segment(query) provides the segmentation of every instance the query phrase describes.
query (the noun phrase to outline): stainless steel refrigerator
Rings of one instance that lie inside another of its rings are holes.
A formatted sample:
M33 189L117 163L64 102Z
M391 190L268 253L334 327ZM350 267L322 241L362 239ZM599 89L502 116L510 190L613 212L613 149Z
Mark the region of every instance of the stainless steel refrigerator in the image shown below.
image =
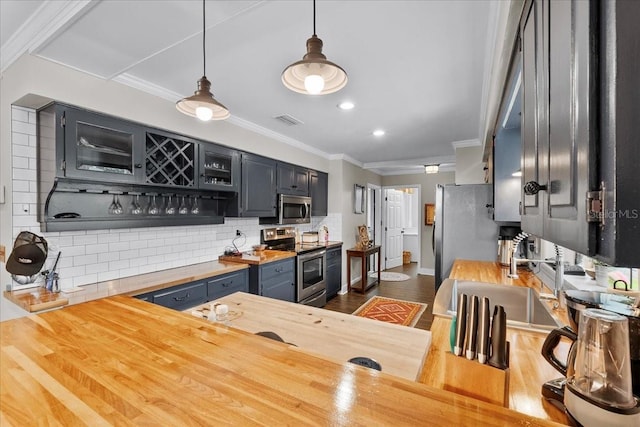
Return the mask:
M433 243L435 255L435 279L436 291L443 280L449 276L455 258L477 260L496 261L499 227L493 220L492 207L493 201L492 186L488 184L470 184L468 185L438 185L436 191L435 222L433 230Z

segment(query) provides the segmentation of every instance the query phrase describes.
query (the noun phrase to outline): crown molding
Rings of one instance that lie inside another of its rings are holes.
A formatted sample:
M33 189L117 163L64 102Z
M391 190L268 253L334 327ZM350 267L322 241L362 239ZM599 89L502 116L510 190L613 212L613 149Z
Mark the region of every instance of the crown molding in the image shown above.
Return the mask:
M364 169L364 164L361 162L353 158L346 154L342 153L338 154L334 154L328 155L328 159L331 160L341 160L346 161L354 165Z
M226 121L232 124L242 128L270 138L310 153L328 159L329 155L325 152L312 147L297 140L268 129L259 125L232 114ZM182 99L182 95L166 89L160 86L156 85L127 73L114 77L113 81L115 81L175 103L177 100Z
M481 143L479 139L468 139L470 140L455 141L451 143L454 149L461 148L480 146L482 144Z
M36 53L54 39L59 32L65 28L74 20L94 7L97 3L90 0L59 0L55 1L44 1L40 7L23 23L0 48L0 72L3 72L25 52Z

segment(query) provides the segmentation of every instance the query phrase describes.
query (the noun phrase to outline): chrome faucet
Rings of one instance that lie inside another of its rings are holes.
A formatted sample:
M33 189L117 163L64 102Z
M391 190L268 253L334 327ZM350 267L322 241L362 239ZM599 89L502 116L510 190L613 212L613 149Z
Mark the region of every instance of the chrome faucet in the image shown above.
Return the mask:
M519 278L517 271L517 263L520 261L539 262L551 264L555 264L555 273L553 294L540 294L540 298L557 299L560 292L563 289L564 273L563 250L558 245L554 245L556 254L555 260L546 260L540 259L536 260L523 258L516 258L516 250L521 241L525 240L531 234L524 232L520 232L514 240L513 251L510 264L510 271L508 277L515 279Z

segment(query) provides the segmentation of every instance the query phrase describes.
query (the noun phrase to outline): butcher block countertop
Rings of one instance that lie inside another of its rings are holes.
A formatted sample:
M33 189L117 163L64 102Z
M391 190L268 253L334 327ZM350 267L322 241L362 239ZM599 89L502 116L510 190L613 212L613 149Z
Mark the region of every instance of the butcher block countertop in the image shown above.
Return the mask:
M256 333L266 331L275 333L288 343L292 343L302 349L328 357L338 362L343 362L355 357L367 357L376 361L382 366L382 371L411 380L416 381L423 366L431 341L430 332L424 330L402 326L351 315L259 296L241 292L237 292L212 302L228 305L230 311L229 325L251 333ZM207 311L211 303L207 303L195 309Z
M238 255L225 255L219 256L219 261L228 262L239 263L253 265L260 265L295 257L297 252L290 251L268 250L264 250L262 251L255 251L243 252Z
M553 368L541 355L541 349L547 333L513 328L507 328L507 339L510 343L510 363L509 408L522 413L569 425L569 420L563 412L542 398L541 387L544 382L561 377L560 373ZM519 268L519 279L511 279L507 277L508 269L496 262L455 260L449 278L519 286L528 286L540 291L540 282L531 272ZM451 319L435 315L431 328L432 336L432 345L420 378L421 382L442 389L444 382L445 353L450 351L449 335ZM478 383L478 388L481 389L482 385ZM564 310L560 310L562 315L564 316Z
M5 425L268 425L322 425L343 426L366 425L412 426L428 424L434 426L469 425L553 425L547 421L527 416L507 409L345 362L337 363L290 345L267 339L230 327L204 322L188 314L174 311L126 296L115 296L0 323L2 374L0 378L0 424Z
M210 261L206 262L174 268L86 285L56 293L48 291L41 287L14 291L5 291L3 296L29 312L36 312L53 308L65 306L69 304L76 304L118 294L135 295L199 280L248 268L248 266L237 263Z

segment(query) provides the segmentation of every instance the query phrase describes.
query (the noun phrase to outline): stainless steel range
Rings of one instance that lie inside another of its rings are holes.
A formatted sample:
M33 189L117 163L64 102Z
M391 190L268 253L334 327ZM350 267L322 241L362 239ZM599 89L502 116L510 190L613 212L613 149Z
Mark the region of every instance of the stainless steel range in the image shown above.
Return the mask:
M295 240L296 231L295 227L279 227L277 228L267 228L262 230L261 239L261 243L266 244L268 249L274 250L293 251L297 252L296 263L296 301L299 303L319 307L323 307L326 303L326 246L315 243L305 243L296 245Z

